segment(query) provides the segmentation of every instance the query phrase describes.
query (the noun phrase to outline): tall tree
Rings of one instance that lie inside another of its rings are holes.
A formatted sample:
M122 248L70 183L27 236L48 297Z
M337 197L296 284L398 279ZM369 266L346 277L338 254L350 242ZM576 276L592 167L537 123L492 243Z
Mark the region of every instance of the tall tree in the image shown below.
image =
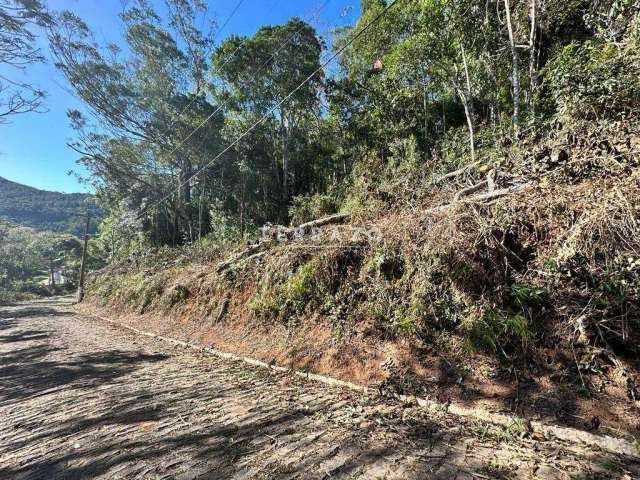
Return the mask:
M206 160L201 152L214 151L220 143L219 129L223 116L207 99L204 84L208 68L206 62L212 43L211 37L196 27L196 16L204 7L200 1L168 0L168 18L163 18L144 0L139 0L121 13L127 50L126 56L117 45L100 46L94 41L90 29L80 18L69 12L61 13L49 36L56 63L80 98L85 101L93 122L89 122L76 111L69 114L80 135L72 146L82 154L81 159L94 175L106 198L120 206L125 198L130 208L145 211L152 238L173 243L194 239L197 231L196 224L202 220L196 217L191 178ZM165 197L167 201L151 212L147 209ZM174 189L180 191L171 201L166 194Z
M414 136L420 139L424 150L429 152L438 141L435 130L444 131L446 122L442 111L453 110L449 116L450 126L457 126L463 118L469 133L469 149L471 158L475 159L475 123L474 98L486 82L483 65L479 59L481 23L477 2L470 1L450 2L442 0L432 0L424 2L408 2L391 11L380 20L379 28L361 38L350 47L342 61L345 77L338 81L351 104L345 113L353 124L355 119L361 118L365 128L370 130L377 123L376 132L371 132L366 136L384 140L375 148L384 150L394 136ZM379 0L370 0L363 3L363 14L359 22L365 23L385 8L385 3ZM352 31L346 31L337 42L345 42L350 36ZM378 61L382 69L374 68Z
M520 123L520 83L517 48L512 20L510 0L504 0L506 23L508 32L510 49L512 60L512 84L513 106L513 122L514 128L517 134Z
M40 1L36 0L0 0L0 64L9 67L7 71L24 69L31 64L43 62L44 58L36 43L37 37L35 31L36 27L44 27L50 25L52 20ZM17 76L0 73L0 123L7 122L11 115L30 112L41 112L46 111L43 101L46 93L36 86L22 80Z
M312 27L300 19L294 18L283 25L263 27L250 38L231 37L216 50L213 60L214 67L222 79L217 92L221 99L230 99L233 108L249 110L258 115L275 110L271 124L278 130L277 134L280 140L280 153L281 191L282 199L285 205L291 194L297 194L296 177L301 174L300 169L305 168L307 164L295 153L304 148L307 136L305 132L311 121L319 115L320 96L323 85L323 75L320 71L299 88L302 83L320 67L319 59L323 46ZM243 46L234 54L239 45Z

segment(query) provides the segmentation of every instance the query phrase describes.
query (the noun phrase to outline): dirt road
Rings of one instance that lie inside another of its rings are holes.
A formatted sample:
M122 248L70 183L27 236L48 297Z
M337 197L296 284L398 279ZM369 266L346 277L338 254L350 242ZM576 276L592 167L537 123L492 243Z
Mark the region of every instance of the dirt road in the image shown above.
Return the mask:
M640 478L640 470L634 460L555 440L539 441L528 438L516 424L511 430L482 424L444 413L432 414L414 406L396 404L238 363L225 361L167 345L76 314L66 298L0 307L0 479L47 479L65 478L187 479L196 478L229 479L301 479L346 478L379 479L610 478L623 479Z

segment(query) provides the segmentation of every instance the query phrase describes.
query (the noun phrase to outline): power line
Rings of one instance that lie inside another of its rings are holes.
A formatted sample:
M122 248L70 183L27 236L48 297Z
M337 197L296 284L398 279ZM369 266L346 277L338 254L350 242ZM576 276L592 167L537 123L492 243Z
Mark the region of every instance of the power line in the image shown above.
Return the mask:
M192 136L210 120L217 113L225 107L231 99L227 99L223 103L192 131L174 148L166 156L170 156L185 144L188 139ZM308 25L304 23L280 45L276 49L258 69L254 73L254 75L260 73L279 52L287 45ZM307 15L307 21L312 21L314 17L318 17L322 11L329 4L331 0L327 0L320 6ZM227 58L219 68L220 69L225 66L228 62L232 60L245 43L247 39L243 39L235 50ZM197 95L183 111L184 112L198 99ZM203 137L199 143L200 147L205 142L205 138ZM272 8L276 6L281 0L277 0L273 3ZM137 216L130 221L137 220L140 216ZM163 201L170 196L163 197L161 201ZM145 211L154 206L154 205L143 210ZM169 133L170 127L164 134ZM177 120L172 121L173 126ZM191 181L192 176L186 181ZM185 185L184 182L178 189ZM202 172L202 169L197 172L198 173ZM130 145L128 148L132 148Z
M217 31L214 37L214 42L216 37L217 38L218 34L226 27L232 18L245 0L239 0L234 8L223 24Z
M183 108L177 116L171 123L170 125L164 132L159 138L164 138L169 132L180 118L187 112L196 101L199 97L199 95L194 95L193 99L189 102L187 106ZM233 17L237 12L240 7L245 0L239 0L232 11L228 16L223 24L216 32L212 41L215 42L215 40L220 33L228 24ZM235 55L235 51L231 56Z
M205 125L219 112L225 107L230 100L228 98L209 115L195 128L172 149L166 156L171 156L179 149L199 130ZM293 38L305 28L306 24L302 24L292 35L288 37L286 41L281 44L253 74L259 74L269 63L284 47L290 43ZM316 13L318 13L328 5L331 0L327 0ZM240 47L239 47L232 53L231 57L235 56ZM229 62L225 61L222 66Z
M210 161L186 179L178 184L176 188L156 202L142 210L133 220L137 220L150 210L156 207L171 197L174 193L178 193L180 189L207 169L222 156L267 119L278 108L288 100L317 74L322 70L368 30L372 26L397 3L402 0L394 0L386 6L328 59L288 94L271 108L260 118ZM208 119L198 127L199 129ZM195 131L186 138L188 138L196 131Z
M254 73L254 75L260 73L276 55L279 52L293 40L302 30L307 25L302 25L290 36L284 41ZM222 70L236 55L244 45L249 37L244 37L236 48L218 68L218 70ZM328 0L317 8L307 15L306 24L312 21L314 17L319 17L320 13L328 5L331 0ZM230 99L226 99L216 111L211 114L213 116L226 106ZM197 148L201 148L207 138L205 135L200 141ZM281 0L276 0L271 6L272 9L279 4ZM328 55L328 51L319 58L321 60Z
M176 119L173 120L171 124L161 136L161 138L166 137L169 132L180 118L182 117L187 110L189 110L199 97L198 95L194 95L194 97L184 109L180 111ZM239 0L233 10L220 28L219 28L214 36L214 42L219 34L228 24L239 8L245 0ZM245 40L243 39L235 50L232 52L218 69L219 71L230 62L236 55L240 49L244 46ZM274 8L282 0L276 0L270 8ZM329 0L320 8L323 9L330 0ZM218 112L214 112L213 115ZM174 154L174 151L170 152Z

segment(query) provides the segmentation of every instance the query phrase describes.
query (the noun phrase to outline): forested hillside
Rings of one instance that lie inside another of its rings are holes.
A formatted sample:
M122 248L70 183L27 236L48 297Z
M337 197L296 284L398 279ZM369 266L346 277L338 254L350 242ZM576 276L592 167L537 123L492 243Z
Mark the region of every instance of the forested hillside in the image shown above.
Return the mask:
M252 36L220 36L201 27L206 5L198 1L168 0L162 13L147 1L129 2L121 15L124 49L99 42L83 19L70 12L58 12L47 31L56 65L86 109L68 112L77 136L73 144L107 212L92 247L109 265L92 277L89 297L94 304L136 313L144 326L277 362L379 385L381 392L410 392L442 399L459 398L584 426L585 418L638 435L640 322L640 3L632 0L361 0L358 20L321 36L312 16L260 27Z
M517 155L535 158L527 172L566 160L565 153L548 161L550 153L535 150L542 140L625 119L633 120L638 107L637 2L627 0L571 1L540 0L444 1L402 0L364 0L358 24L334 29L322 37L313 26L313 15L259 28L251 37L216 38L214 33L199 26L207 6L196 2L169 0L164 18L148 2L134 2L120 15L128 54L111 45L101 45L81 18L69 12L58 13L48 33L57 66L88 109L68 112L78 135L73 145L109 211L104 230L117 230L120 244L143 236L149 245L183 245L211 235L235 237L254 232L266 223L287 223L359 205L364 197L404 206L418 194L394 188L417 176L425 179L467 166L474 179L488 172L498 186L504 173L513 170ZM387 188L378 200L373 190Z
M86 212L90 211L92 218L90 232L94 234L102 213L96 206L93 195L78 193L61 193L41 190L7 180L0 176L0 218L7 219L15 223L46 231L71 233L77 235L84 235Z

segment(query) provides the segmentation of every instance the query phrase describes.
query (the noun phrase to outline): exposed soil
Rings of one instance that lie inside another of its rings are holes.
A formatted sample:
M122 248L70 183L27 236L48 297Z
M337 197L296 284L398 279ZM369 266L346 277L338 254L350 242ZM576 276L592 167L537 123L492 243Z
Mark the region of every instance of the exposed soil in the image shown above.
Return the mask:
M629 480L640 475L637 459L550 438L531 438L518 429L505 429L442 412L426 411L416 406L385 401L299 379L294 376L209 357L119 329L101 321L74 313L68 299L56 299L0 308L0 477L10 479L113 479L207 478L224 479L440 479L606 479Z
M226 351L259 359L265 362L301 369L368 386L387 396L398 393L411 394L443 403L451 402L524 417L629 439L640 438L640 402L629 399L627 377L612 369L582 380L591 386L588 390L583 387L577 370L564 370L553 359L564 352L548 350L540 353L549 357L549 367L544 370L533 367L524 375L522 369L499 363L494 357L480 354L473 355L444 356L436 346L418 348L403 339L392 340L369 335L365 332L350 337L348 341L336 341L331 325L322 318L306 321L291 330L282 325L259 326L242 315L237 300L232 302L225 321L217 322L203 316L191 298L172 315L155 312L136 314L106 306L87 303L80 308L83 312L107 316L144 331L169 336ZM385 366L385 361L392 357L396 365L391 373Z

